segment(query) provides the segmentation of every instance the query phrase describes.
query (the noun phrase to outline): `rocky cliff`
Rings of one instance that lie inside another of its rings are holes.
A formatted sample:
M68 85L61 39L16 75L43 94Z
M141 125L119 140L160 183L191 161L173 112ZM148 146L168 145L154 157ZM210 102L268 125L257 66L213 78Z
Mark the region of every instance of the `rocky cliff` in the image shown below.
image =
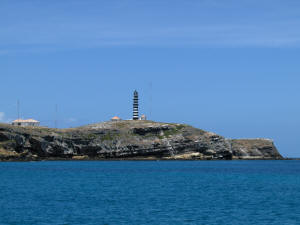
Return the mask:
M22 160L65 159L175 159L283 159L279 153L271 140L263 139L245 139L239 140L227 139L214 133L208 132L186 125L180 124L160 123L149 121L119 121L117 122L106 122L77 128L65 129L54 129L39 127L15 127L10 125L0 124L0 160Z

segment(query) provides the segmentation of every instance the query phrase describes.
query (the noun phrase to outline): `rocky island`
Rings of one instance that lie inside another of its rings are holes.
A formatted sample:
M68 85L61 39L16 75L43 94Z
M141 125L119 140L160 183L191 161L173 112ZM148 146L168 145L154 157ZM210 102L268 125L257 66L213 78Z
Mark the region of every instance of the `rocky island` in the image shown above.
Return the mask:
M107 160L111 159L120 160L124 159L139 160L175 160L179 159L184 160L235 159L281 159L283 158L277 150L272 141L267 139L227 139L219 135L189 126L182 124L162 123L150 121L131 120L127 121L115 121L99 123L76 128L64 129L57 129L41 127L20 127L4 124L0 124L0 161L7 161L53 160L66 160L70 159L75 160Z

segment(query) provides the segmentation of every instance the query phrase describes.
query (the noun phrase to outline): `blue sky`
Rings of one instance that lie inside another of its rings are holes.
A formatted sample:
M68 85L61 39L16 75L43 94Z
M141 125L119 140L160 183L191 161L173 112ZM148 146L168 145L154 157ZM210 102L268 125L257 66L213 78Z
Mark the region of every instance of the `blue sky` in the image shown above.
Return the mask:
M291 157L300 157L298 142L300 135L298 128L300 124L300 70L299 66L300 46L300 0L154 0L113 0L109 1L89 0L42 1L38 0L0 0L0 70L1 82L0 121L8 122L17 117L16 103L19 98L21 105L21 117L26 118L32 117L41 121L43 125L54 126L56 103L58 107L58 127L71 127L108 120L115 114L125 119L131 117L132 91L138 89L141 99L141 111L153 120L170 122L187 123L199 128L215 132L230 138L250 138L261 137L274 139L275 143L282 154Z

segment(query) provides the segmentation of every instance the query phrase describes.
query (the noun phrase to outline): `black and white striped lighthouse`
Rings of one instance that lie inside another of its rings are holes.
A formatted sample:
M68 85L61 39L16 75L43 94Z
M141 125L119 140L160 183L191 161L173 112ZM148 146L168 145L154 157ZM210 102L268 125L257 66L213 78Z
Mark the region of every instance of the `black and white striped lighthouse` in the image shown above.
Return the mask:
M139 119L138 104L138 93L135 89L134 93L133 102L133 120L137 120Z

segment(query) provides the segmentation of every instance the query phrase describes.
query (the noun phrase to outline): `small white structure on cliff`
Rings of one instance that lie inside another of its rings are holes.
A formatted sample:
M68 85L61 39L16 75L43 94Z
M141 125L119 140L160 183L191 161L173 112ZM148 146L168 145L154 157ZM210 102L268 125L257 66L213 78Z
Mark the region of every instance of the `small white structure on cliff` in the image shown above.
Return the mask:
M32 119L23 120L21 119L16 119L18 120L14 120L12 123L12 125L17 126L27 127L28 126L36 127L40 125L40 122L36 120Z
M146 115L143 115L138 119L142 120L146 120L146 118L147 120Z
M122 119L117 116L113 116L115 117L111 118L111 121L121 121Z

